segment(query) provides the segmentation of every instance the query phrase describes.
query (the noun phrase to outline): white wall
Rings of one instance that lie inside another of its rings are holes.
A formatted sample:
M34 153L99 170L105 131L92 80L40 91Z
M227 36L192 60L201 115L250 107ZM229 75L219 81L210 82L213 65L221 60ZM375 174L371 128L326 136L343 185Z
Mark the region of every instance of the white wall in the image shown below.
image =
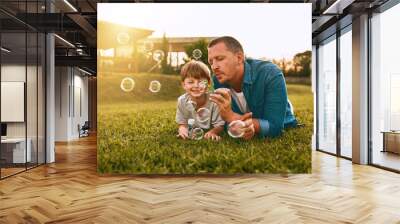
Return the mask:
M26 121L20 122L7 122L7 138L24 138L26 135L31 145L30 146L32 153L32 161L35 162L38 157L39 159L38 163L44 163L44 152L45 148L44 137L44 127L45 123L44 118L44 88L42 68L40 67L29 65L26 68L25 64L13 64L2 64L1 69L2 82L22 82L26 83L26 106L21 107L22 113L26 113L27 116ZM1 108L1 110L12 110L9 108ZM7 97L6 95L1 97Z
M21 81L25 82L25 64L23 65L11 65L3 64L1 67L1 75L2 81ZM29 70L29 67L28 68Z
M1 67L1 81L11 81L26 82L25 77L26 73L26 69L25 65L11 64L8 65L4 63ZM7 137L25 137L25 122L7 122ZM36 98L36 88L34 92L29 92L30 88L28 88L27 98L32 97ZM27 69L29 75L34 71L36 74L36 67L28 66ZM36 117L30 117L34 114L27 113L28 121L32 121L34 119L36 122ZM27 102L32 102L32 99L27 99ZM8 108L1 108L2 110L6 110ZM36 85L36 82L30 84ZM28 125L29 128L33 125ZM33 115L36 116L36 114ZM35 107L36 109L36 104Z
M68 67L56 67L56 77L55 108L55 120L56 126L55 141L67 141L79 138L78 128L78 124L83 125L88 119L88 78L76 68Z
M68 123L69 111L68 112L69 106L69 96L68 96L70 80L69 69L66 67L56 67L55 70L55 141L68 141L68 131L69 127Z
M88 121L88 77L83 77L79 71L75 69L74 81L73 86L74 84L74 106L73 110L76 113L72 113L73 117L72 122L72 134L73 136L78 137L79 133L77 128L78 124L83 125L85 121ZM79 72L78 74L77 76L77 72Z

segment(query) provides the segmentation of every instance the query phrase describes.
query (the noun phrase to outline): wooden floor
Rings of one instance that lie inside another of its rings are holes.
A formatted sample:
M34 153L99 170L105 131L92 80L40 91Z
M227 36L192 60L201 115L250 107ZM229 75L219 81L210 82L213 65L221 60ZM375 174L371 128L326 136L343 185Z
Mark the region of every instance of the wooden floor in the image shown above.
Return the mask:
M18 173L26 171L28 169L32 169L36 167L38 165L30 163L32 164L30 164L28 163L26 168L25 165L26 164L18 164L18 167L11 167L1 168L1 178L5 178L9 176L14 175Z
M25 167L21 168L17 167L19 168L10 168L6 167L8 168L1 168L1 176L2 178L5 177L21 172L25 171L26 169Z
M400 155L398 154L393 153L389 152L383 152L376 150L373 155L373 160L374 164L375 164L391 168L396 170L400 170Z
M351 162L318 152L313 153L313 174L289 175L253 175L206 177L171 177L99 176L96 172L96 139L92 137L68 144L58 144L56 150L56 163L40 167L0 181L0 223L173 223L374 223L400 223L400 175L368 166L351 165Z

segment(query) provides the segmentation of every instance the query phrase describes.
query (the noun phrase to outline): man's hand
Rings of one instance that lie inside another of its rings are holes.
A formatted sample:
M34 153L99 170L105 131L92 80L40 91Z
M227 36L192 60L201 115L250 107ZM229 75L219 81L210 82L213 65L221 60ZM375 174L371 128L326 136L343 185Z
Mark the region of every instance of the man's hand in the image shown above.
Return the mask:
M184 125L180 125L178 130L178 134L177 136L178 138L187 139L189 138L188 133L188 128Z
M210 100L215 103L216 103L219 108L222 119L228 122L229 123L233 121L233 120L237 120L240 119L240 115L237 114L232 111L231 106L231 99L230 90L226 88L219 88L212 94L210 94Z
M243 128L244 132L243 138L246 140L248 140L254 137L256 133L256 127L260 126L257 120L252 118L252 113L250 112L251 113L247 113L242 116L241 120L245 123L245 127Z

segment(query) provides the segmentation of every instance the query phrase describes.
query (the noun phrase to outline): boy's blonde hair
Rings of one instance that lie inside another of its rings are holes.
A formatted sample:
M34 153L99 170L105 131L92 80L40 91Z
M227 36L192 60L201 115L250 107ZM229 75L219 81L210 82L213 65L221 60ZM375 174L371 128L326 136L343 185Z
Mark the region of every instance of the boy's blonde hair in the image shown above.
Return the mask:
M210 71L207 65L200 61L192 60L191 60L182 67L181 72L181 80L183 81L187 78L203 79L207 79L208 83L211 83L211 80Z

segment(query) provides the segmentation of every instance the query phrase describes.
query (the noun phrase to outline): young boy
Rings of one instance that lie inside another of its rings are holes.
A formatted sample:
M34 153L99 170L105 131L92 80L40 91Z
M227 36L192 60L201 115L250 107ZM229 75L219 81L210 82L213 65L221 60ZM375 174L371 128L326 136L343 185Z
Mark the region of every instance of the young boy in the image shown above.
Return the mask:
M196 127L207 130L211 128L204 136L205 139L218 140L222 138L218 135L224 128L225 123L220 116L218 107L215 103L210 101L207 90L208 90L207 86L211 83L210 71L204 63L192 60L182 67L181 72L182 86L186 93L182 95L178 98L178 102L176 114L176 121L179 125L178 132L179 132L178 137L184 139L191 138L189 135L189 127L188 123L189 119L194 119L195 122L193 126Z

